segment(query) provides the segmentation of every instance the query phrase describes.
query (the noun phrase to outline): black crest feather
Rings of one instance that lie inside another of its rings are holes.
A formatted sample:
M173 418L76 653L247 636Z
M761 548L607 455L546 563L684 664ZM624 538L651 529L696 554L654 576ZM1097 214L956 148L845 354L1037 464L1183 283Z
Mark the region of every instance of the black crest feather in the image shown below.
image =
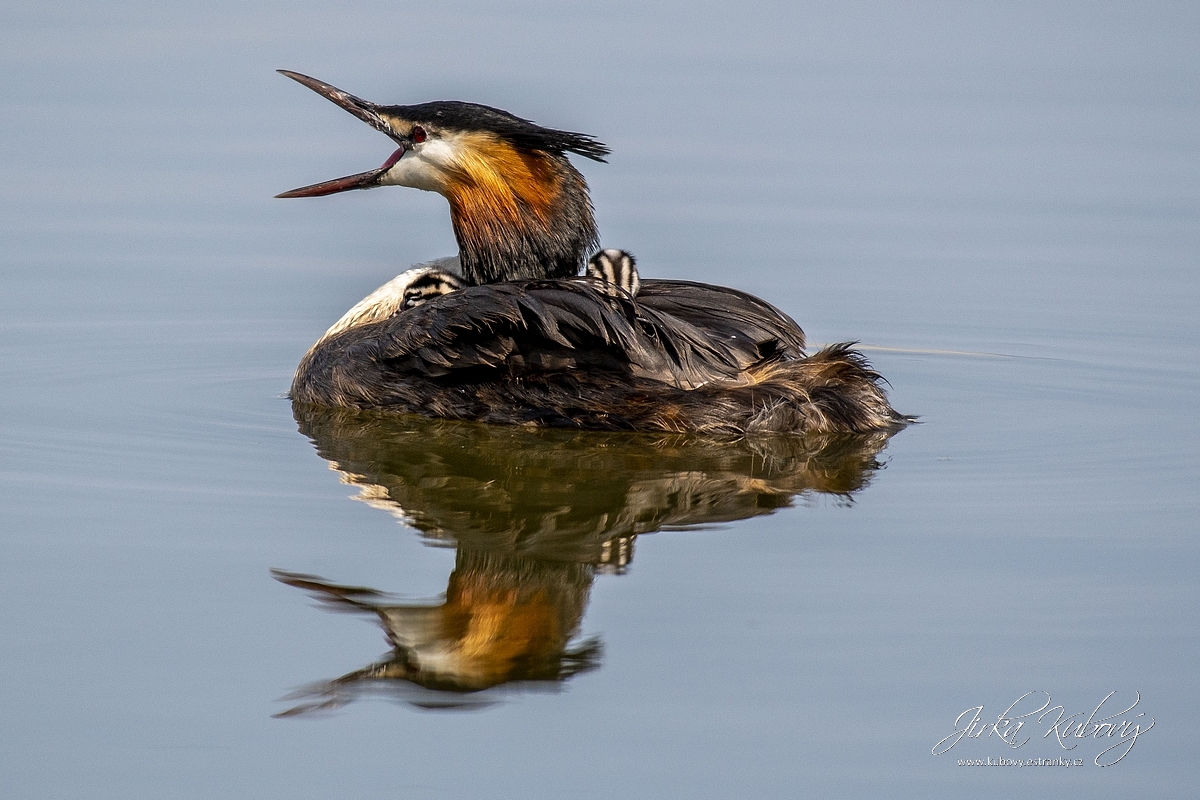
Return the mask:
M547 128L499 109L483 105L459 101L438 101L413 105L380 107L381 111L418 123L458 131L485 131L493 133L524 149L545 151L560 154L571 152L602 163L611 151L608 147L590 135Z

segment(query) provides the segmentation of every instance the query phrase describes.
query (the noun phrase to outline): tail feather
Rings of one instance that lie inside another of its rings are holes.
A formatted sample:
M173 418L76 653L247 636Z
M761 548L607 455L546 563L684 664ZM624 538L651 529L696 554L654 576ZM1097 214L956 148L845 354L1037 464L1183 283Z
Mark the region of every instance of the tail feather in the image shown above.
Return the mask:
M544 385L540 395L533 383L525 382L523 398L539 411L528 420L551 426L619 430L662 431L738 437L744 435L790 433L800 434L861 433L894 429L913 421L890 407L884 388L885 381L851 344L837 344L804 359L777 358L765 360L745 371L737 383L715 382L690 390L616 383L593 385L585 381L567 393L560 386Z
M912 420L895 411L888 402L883 386L885 379L873 369L863 354L846 342L827 347L806 359L768 363L752 371L757 381L756 387L769 392L770 398L762 410L752 415L746 424L747 432L799 430L810 432L844 432L863 433L904 424Z

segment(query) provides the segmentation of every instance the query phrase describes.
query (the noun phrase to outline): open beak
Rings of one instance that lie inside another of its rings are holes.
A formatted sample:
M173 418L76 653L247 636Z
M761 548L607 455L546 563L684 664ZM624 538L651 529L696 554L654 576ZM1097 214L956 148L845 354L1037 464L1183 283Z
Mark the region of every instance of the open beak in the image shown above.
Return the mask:
M278 198L316 197L356 189L377 187L380 177L399 161L406 151L405 143L392 130L386 121L379 115L376 105L345 92L321 81L302 74L286 70L277 71L311 89L388 136L401 145L379 168L369 171L299 188L279 194Z

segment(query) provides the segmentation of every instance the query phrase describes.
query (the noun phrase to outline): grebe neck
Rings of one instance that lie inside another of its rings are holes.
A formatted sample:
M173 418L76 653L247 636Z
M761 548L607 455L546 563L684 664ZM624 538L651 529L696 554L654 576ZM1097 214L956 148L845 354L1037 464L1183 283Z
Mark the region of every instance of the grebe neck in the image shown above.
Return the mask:
M598 235L586 181L565 157L551 153L499 147L493 148L486 159L475 159L440 189L450 203L452 222L460 250L461 274L470 285L512 280L573 277L579 273L587 256L597 248Z

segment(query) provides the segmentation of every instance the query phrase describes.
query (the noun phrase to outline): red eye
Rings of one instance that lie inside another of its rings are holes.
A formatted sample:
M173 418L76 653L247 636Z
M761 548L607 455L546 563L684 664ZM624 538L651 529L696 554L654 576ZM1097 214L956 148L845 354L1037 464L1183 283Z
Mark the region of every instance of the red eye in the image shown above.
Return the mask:
M421 143L425 141L427 137L426 132L422 126L413 126L410 136L413 142L417 143Z

